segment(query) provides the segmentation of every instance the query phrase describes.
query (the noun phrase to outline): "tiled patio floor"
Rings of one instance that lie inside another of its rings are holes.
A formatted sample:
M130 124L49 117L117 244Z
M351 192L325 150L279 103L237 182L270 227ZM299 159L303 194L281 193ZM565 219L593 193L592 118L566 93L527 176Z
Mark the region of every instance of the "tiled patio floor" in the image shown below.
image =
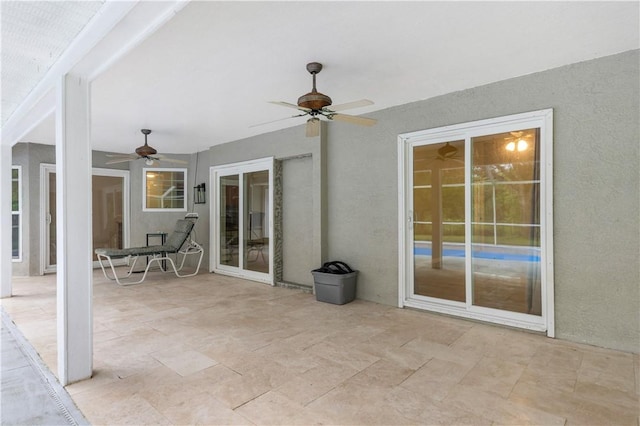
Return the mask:
M186 280L156 273L139 286L123 287L107 282L97 270L94 276L94 378L66 387L81 411L92 424L434 424L639 425L640 361L637 355L550 339L539 335L357 300L343 307L319 302L310 294L206 273ZM55 374L56 360L55 276L14 278L14 297L2 300L1 304Z

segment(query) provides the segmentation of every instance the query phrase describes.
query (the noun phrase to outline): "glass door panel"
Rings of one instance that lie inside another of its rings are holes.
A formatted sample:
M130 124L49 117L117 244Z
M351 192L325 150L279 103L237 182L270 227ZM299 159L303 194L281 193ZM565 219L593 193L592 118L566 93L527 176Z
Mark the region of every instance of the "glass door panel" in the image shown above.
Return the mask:
M97 257L95 253L95 248L115 248L119 249L123 248L123 223L124 213L123 198L124 178L115 176L100 176L94 175L92 178L92 216L93 250L94 248L93 260L97 262Z
M244 240L244 269L258 272L269 273L269 220L268 214L269 210L269 171L263 170L244 174L244 230L243 234Z
M219 221L220 237L219 242L220 264L228 266L239 267L239 203L240 199L239 174L220 177L219 199L220 213Z
M414 286L413 293L417 295L462 302L466 301L465 278L465 235L464 140L413 147L413 244Z
M540 154L539 129L526 129L518 131L471 138L473 152L471 200L472 232L471 252L473 305L541 316L540 211Z
M49 211L47 217L47 237L48 235L47 244L47 254L48 252L46 270L49 270L57 264L57 254L56 243L57 239L56 226L57 219L56 212L56 174L52 172L48 174L48 205Z
M211 182L217 193L212 209L215 222L212 227L211 245L213 272L220 273L273 284L273 248L271 219L273 206L273 184L272 180L273 158L268 158L214 167L211 170Z
M94 169L92 176L92 236L93 242L92 259L97 267L97 259L94 252L96 248L124 248L128 241L128 172L105 169ZM57 262L57 232L56 227L57 217L56 194L56 174L54 165L42 165L41 170L43 177L41 181L45 195L44 206L43 228L44 232L43 241L45 245L42 249L46 257L41 265L43 272L55 272Z

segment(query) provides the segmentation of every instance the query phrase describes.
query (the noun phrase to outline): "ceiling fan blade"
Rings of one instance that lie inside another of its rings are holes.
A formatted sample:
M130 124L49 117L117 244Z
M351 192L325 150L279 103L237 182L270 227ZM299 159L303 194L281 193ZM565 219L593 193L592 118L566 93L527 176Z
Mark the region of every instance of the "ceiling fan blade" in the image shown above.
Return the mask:
M183 164L187 164L190 162L183 160L169 158L163 155L156 155L153 157L149 157L153 160L155 160L168 163Z
M132 161L136 160L136 158L119 158L121 159L116 159L108 161L105 164L107 165L121 163Z
M126 158L135 159L139 156L137 154L133 153L129 154L106 154L106 157L115 158Z
M261 123L249 126L249 128L251 128L264 125L273 123L290 119L291 118L295 118L307 115L306 111L305 113L279 119Z
M362 100L350 102L342 104L336 105L331 105L322 109L329 110L335 112L350 109L362 107L372 105L375 103L374 102L366 99L362 99Z
M280 101L269 101L269 103L286 107L297 109L302 111L309 112L311 111L311 109L303 107L298 106L298 105L286 102Z
M307 121L306 128L306 137L315 137L319 136L320 132L320 120L316 118L312 118Z
M364 117L355 116L343 114L333 114L327 118L335 120L346 122L353 124L368 126L372 126L377 123L377 120Z

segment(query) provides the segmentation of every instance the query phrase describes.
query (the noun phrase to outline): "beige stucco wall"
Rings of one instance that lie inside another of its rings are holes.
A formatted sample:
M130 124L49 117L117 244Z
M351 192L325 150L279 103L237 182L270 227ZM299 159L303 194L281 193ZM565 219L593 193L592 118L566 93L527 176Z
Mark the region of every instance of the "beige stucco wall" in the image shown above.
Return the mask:
M311 192L311 197L302 197L305 206L296 206L302 212L311 210L306 232L311 238L292 238L287 248L288 253L304 253L307 264L336 259L345 261L360 271L357 293L358 298L389 305L398 304L398 179L397 136L402 133L518 113L550 108L554 109L554 248L556 337L564 339L640 353L640 176L638 171L640 139L640 56L637 50L453 93L368 114L379 121L375 127L367 128L336 122L323 126L322 138L305 138L303 126L299 126L213 147L197 155L178 157L189 161L189 192L194 184L209 181L209 166L271 156L282 158L311 154L311 159L289 164L288 171L294 174L287 186L301 176ZM53 147L15 146L13 164L23 164L23 178L28 191L25 208L25 265L13 265L17 274L37 274L39 226L39 162L54 162ZM171 227L182 213L141 213L142 165L134 161L131 165L131 245L143 245L146 232ZM208 252L211 186L207 186L207 204L193 206L201 216L197 226L198 239ZM303 280L305 266L291 273L289 279ZM95 153L94 166L104 165L103 153ZM288 254L283 264L295 262Z
M398 221L397 216L398 180L397 135L407 132L549 108L554 109L554 236L556 337L606 347L638 352L640 347L639 189L639 52L632 51L387 109L368 115L379 120L377 126L366 128L337 122L328 124L323 135L326 141L326 259L341 259L360 270L356 297L389 305L398 304ZM218 164L226 160L240 161L305 142L302 126L286 130L210 148L211 157Z

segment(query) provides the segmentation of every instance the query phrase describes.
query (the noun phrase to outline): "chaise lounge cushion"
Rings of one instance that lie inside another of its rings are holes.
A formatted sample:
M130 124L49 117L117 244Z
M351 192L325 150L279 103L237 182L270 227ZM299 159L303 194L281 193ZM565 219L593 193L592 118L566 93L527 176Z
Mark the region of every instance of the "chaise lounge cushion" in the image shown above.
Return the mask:
M95 249L95 254L113 258L121 258L129 256L141 256L165 253L174 253L178 252L187 239L195 223L189 220L178 220L174 230L164 245L158 245L143 247L136 247L120 249L114 248L99 248Z

